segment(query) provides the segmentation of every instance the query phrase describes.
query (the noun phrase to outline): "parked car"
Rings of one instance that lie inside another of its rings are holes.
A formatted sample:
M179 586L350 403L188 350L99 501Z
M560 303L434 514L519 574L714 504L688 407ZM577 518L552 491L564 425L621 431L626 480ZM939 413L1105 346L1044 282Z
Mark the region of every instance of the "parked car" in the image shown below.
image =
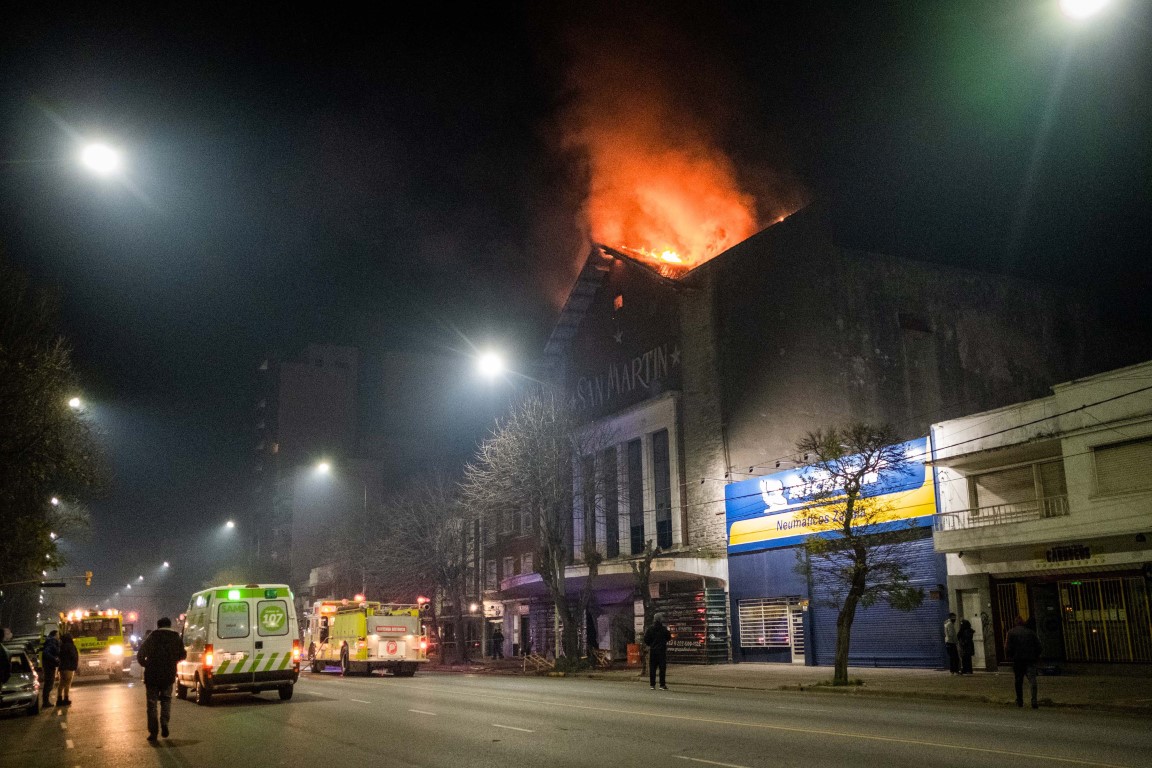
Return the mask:
M40 710L40 682L32 659L26 651L11 648L8 652L11 663L11 676L0 689L0 711L20 710L29 715L37 715Z
M42 678L43 674L41 663L41 649L43 642L43 637L37 634L22 635L15 636L4 644L11 651L22 649L27 652L32 662L37 675Z

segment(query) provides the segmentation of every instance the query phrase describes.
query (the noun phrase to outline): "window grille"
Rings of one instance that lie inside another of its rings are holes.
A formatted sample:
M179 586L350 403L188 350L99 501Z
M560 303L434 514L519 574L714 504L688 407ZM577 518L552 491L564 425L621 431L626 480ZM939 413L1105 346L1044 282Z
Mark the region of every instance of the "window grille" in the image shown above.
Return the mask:
M781 597L757 598L738 601L738 610L740 630L740 646L746 648L791 648L791 630L790 611L799 608L800 596Z

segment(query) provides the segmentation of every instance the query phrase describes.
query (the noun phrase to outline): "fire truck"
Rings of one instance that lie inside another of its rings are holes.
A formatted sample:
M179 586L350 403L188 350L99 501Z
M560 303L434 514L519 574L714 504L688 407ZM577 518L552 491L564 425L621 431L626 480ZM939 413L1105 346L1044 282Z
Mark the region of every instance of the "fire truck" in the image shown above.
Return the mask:
M79 662L76 675L107 674L113 681L129 673L132 660L131 648L126 645L121 614L117 609L95 610L77 609L60 613L59 631L71 635L79 653Z
M368 675L379 668L399 677L412 677L423 662L427 662L428 639L421 621L421 609L419 605L388 604L369 601L322 600L314 602L306 614L304 642L313 673L323 672L329 665L338 665L344 675L359 674Z

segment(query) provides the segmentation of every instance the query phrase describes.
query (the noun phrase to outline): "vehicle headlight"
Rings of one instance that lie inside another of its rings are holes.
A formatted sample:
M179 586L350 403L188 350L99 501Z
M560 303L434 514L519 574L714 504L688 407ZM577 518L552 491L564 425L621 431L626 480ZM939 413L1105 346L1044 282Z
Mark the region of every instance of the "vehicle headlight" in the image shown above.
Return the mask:
M109 653L114 656L122 656L124 652L123 645L119 644L114 644L108 647Z

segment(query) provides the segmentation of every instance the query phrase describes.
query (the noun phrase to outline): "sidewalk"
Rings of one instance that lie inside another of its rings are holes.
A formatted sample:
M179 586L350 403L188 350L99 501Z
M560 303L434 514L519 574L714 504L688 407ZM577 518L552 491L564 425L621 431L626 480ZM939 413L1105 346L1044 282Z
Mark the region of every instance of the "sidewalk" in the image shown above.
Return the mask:
M741 663L717 665L668 665L668 687L695 686L749 690L804 690L819 695L838 695L963 700L1001 706L1014 706L1013 676L1010 669L993 672L977 672L970 676L952 676L945 671L918 669L886 669L849 667L849 679L862 684L832 688L832 668L762 663ZM1147 667L1129 669L1119 666L1108 674L1091 674L1072 671L1057 675L1041 675L1038 680L1040 706L1073 708L1152 715L1152 676ZM480 674L525 674L521 660L509 659L500 661L484 660L458 666L431 665L429 669ZM616 667L582 672L575 675L596 679L608 679L647 685L647 679L635 668ZM1026 707L1028 694L1025 680Z

